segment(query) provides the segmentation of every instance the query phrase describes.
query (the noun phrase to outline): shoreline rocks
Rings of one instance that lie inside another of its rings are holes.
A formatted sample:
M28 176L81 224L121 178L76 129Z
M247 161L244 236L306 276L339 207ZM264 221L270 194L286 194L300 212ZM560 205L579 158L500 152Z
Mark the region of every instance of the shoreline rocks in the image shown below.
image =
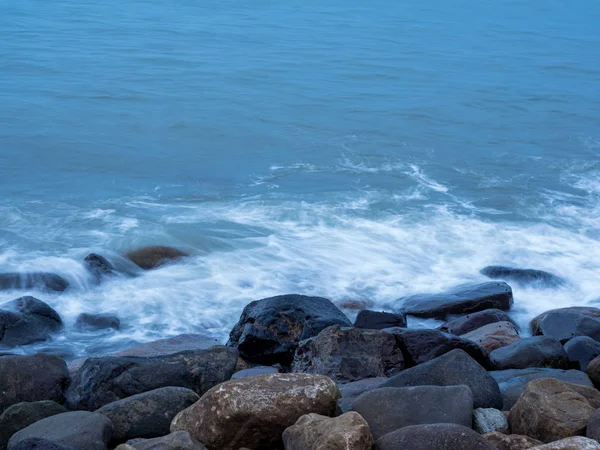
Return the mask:
M25 296L0 305L0 345L6 347L15 347L47 340L54 334L60 331L63 327L63 322L59 315L55 310L45 303L31 296Z
M38 272L34 272L32 273L0 273L0 290L18 290L39 289L43 291L60 293L65 291L69 286L69 282L62 277L54 273Z

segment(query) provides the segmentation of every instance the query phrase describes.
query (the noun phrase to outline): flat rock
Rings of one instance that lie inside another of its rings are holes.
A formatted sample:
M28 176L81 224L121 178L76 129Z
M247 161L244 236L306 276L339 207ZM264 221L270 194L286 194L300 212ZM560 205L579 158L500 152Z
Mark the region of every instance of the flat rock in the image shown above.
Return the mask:
M120 330L120 320L117 316L110 314L95 314L83 313L78 316L74 325L74 329L81 331L94 331L106 329L111 329Z
M167 263L175 261L190 255L185 252L171 247L163 246L150 246L131 251L123 256L128 259L144 270L148 270L156 268Z
M292 363L299 341L315 336L329 326L338 324L347 327L351 326L349 319L330 301L324 298L298 295L281 295L252 302L245 307L238 322L231 331L228 345L238 349L241 357L250 362L265 365L273 365L277 363L288 366Z
M190 436L190 434L184 431L179 431L161 437L150 439L136 439L128 441L126 444L119 445L115 450L207 450L205 446Z
M342 328L337 324L324 329L315 337L300 342L296 351L292 366L292 371L298 373L314 373L326 375L338 382L351 382L367 378L381 377L392 375L404 369L405 365L402 353L393 335L381 330L350 328Z
M506 417L503 412L493 408L478 408L473 411L473 429L480 434L485 434L503 430L506 431L510 428Z
M511 287L503 282L488 282L477 284L462 285L445 292L434 294L418 294L398 299L396 303L406 314L419 317L444 319L453 314L468 314L492 308L503 310L509 310L513 303L513 296Z
M510 282L515 282L522 285L536 287L558 287L565 284L565 280L551 273L545 271L532 269L525 269L503 266L487 266L479 272L491 279L502 280Z
M516 324L509 316L506 312L501 310L493 308L461 316L447 322L440 327L439 326L440 331L448 332L448 333L461 336L489 324L499 322L509 322L516 326Z
M294 425L286 429L283 434L284 450L371 450L374 442L367 422L357 412L349 412L338 417L332 418L316 414L308 414L300 417Z
M382 329L394 327L406 327L407 323L406 316L404 313L394 313L366 310L360 310L355 320L354 325L355 328L372 329Z
M282 435L285 429L295 424L302 415L313 413L328 416L334 415L337 400L340 396L337 386L331 379L323 375L301 374L269 374L229 381L216 386L203 395L199 401L176 416L171 425L171 431L187 431L193 437L210 449L229 450L238 450L241 446L257 450L282 447Z
M63 326L63 322L57 312L45 303L31 296L26 296L0 305L0 347L14 347L47 340L51 335L60 331Z
M590 362L600 354L600 343L587 336L578 336L565 343L564 348L570 363L581 370L585 372Z
M547 444L533 447L534 450L595 450L600 449L600 445L597 441L582 437L578 436L564 439Z
M259 366L241 370L233 374L232 379L238 379L247 377L256 376L274 373L279 373L279 369L275 367L265 366Z
M545 367L561 369L567 369L569 365L569 361L566 353L563 347L559 341L549 337L543 336L533 336L535 337L526 338L519 340L507 346L494 350L490 355L491 358L498 370L515 369L522 369L532 367Z
M600 309L591 307L570 307L551 310L539 315L531 321L532 335L544 335L559 340L563 343L574 337L581 336L588 336L595 340L600 340Z
M511 322L506 321L502 321L488 324L462 335L461 337L475 343L489 353L500 348L505 347L518 341L521 339L516 328Z
M424 386L393 388L379 388L365 393L352 402L352 409L360 414L367 421L375 440L399 428L415 425L438 423L454 423L470 427L472 426L473 408L473 394L467 386Z
M340 411L344 413L350 411L352 407L352 403L354 400L365 392L376 389L389 379L386 377L379 377L375 378L369 378L354 382L339 384L338 387L342 396L338 401L338 407Z
M543 443L540 441L527 436L512 434L509 435L498 432L494 432L483 435L487 440L499 450L524 450L536 447Z
M388 434L377 440L374 446L374 450L491 450L497 450L488 441L469 428L461 425L453 424L430 424L428 425L416 425L402 428Z
M0 290L22 290L37 289L49 292L64 292L69 286L69 282L65 279L57 274L41 272L37 272L33 273L0 273Z

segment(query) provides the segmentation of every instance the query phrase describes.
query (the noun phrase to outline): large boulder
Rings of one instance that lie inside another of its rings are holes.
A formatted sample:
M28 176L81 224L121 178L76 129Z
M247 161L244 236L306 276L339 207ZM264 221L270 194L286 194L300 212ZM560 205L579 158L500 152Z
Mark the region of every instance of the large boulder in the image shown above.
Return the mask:
M588 422L594 412L600 405L600 393L593 388L576 385L549 378L540 378L530 382L517 402L510 411L509 418L512 432L529 436L546 443L573 436L584 434Z
M130 440L125 444L119 445L115 450L207 450L205 446L190 436L190 434L184 431L179 431L161 437L150 439L142 439L142 438Z
M478 284L462 285L448 291L436 294L418 294L398 299L396 303L406 314L419 317L444 319L453 314L467 314L492 308L503 310L509 310L513 303L513 296L511 287L503 282L488 282Z
M332 418L316 414L308 414L300 417L294 425L286 429L283 434L284 450L372 450L373 438L367 423L357 412L349 412L338 417Z
M544 335L565 342L574 337L581 336L588 336L595 340L600 340L600 309L591 307L567 307L548 311L539 315L531 321L531 327L533 335Z
M394 313L366 310L360 310L354 322L354 327L366 329L382 329L394 327L406 327L407 323L406 316L404 313Z
M177 414L199 400L199 396L194 392L188 389L180 387L164 387L132 396L106 405L95 411L108 417L114 425L113 442L124 442L130 439L159 437L169 433L172 420Z
M250 362L266 365L271 365L279 363L288 367L292 362L297 346L300 341L317 335L324 329L332 325L351 326L349 319L330 301L324 298L298 295L281 295L252 302L245 307L238 322L231 331L228 345L238 348L241 357Z
M565 439L534 447L533 446L533 450L596 450L600 449L600 445L597 441L579 436L574 437L566 438Z
M505 347L518 341L521 339L515 326L511 322L505 321L488 324L462 335L461 337L475 343L489 353L497 349Z
M12 405L22 402L33 402L43 400L51 400L61 404L65 401L64 392L69 384L70 379L65 362L56 356L39 354L29 356L13 355L0 356L0 413Z
M600 343L587 336L578 336L565 343L564 348L570 363L581 370L585 372L590 362L595 358L600 355Z
M414 425L438 423L454 423L470 427L472 426L473 404L473 394L467 386L425 386L394 388L380 388L365 393L352 402L352 409L360 414L367 422L375 439L379 438L399 428Z
M57 274L40 272L34 273L0 273L0 290L22 290L37 289L49 292L64 292L69 286L69 282Z
M483 435L491 444L499 450L524 450L536 447L543 443L540 441L526 436L514 434L507 435L500 432L493 432Z
M7 347L14 347L47 340L53 334L61 330L63 326L63 322L57 312L45 303L31 296L26 296L0 305L0 346Z
M524 269L502 266L487 266L479 272L491 279L502 280L535 287L556 287L561 286L566 283L563 279L551 273L545 271L532 269Z
M474 431L467 427L455 424L430 424L426 425L416 425L402 428L388 434L377 440L374 446L374 450L497 450L488 441Z
M67 392L67 405L71 409L95 410L110 403L144 392L163 387L171 386L188 388L201 395L212 387L231 378L237 363L237 352L233 349L222 346L216 346L206 350L187 351L165 356L149 357L113 357L89 358L77 372Z
M506 431L510 428L506 417L503 412L493 408L478 408L473 411L473 429L480 434L485 434L500 431Z
M351 410L353 401L365 392L375 389L388 380L388 377L378 377L376 378L369 378L353 382L338 385L342 397L338 401L338 407L341 412L345 413Z
M498 385L487 371L463 350L456 349L437 358L399 373L380 386L383 387L399 387L432 385L437 386L446 386L465 385L469 387L473 393L474 403L474 408L491 408L502 409L502 399Z
M171 425L171 431L185 431L212 450L238 450L241 446L257 450L282 447L282 431L295 424L301 416L312 413L328 416L334 415L337 400L340 396L337 386L330 378L322 375L300 374L270 374L229 381L216 386L203 395L199 401L176 416Z
M515 369L522 369L532 367L545 367L561 369L567 369L569 365L569 361L566 353L563 347L559 341L549 337L543 336L536 336L528 338L522 339L502 348L499 348L491 352L490 356L498 370Z
M90 273L95 281L98 282L102 280L102 278L116 274L113 266L107 259L102 256L95 253L92 253L85 257L84 261L84 265Z
M150 270L170 262L189 256L186 252L170 247L164 246L149 246L132 251L125 254L125 257L144 270Z
M110 439L113 432L113 426L110 420L104 415L85 411L76 411L55 415L36 422L13 435L9 442L8 449L12 450L22 442L32 438L42 438L60 444L71 446L79 450L107 450Z
M94 331L106 329L111 329L120 330L120 320L117 316L110 314L95 314L83 313L78 316L74 325L74 328L79 331Z
M370 329L348 328L342 328L338 325L334 325L323 330L315 337L300 342L292 365L292 371L302 373L316 373L326 375L338 382L351 382L367 378L390 376L404 369L405 365L402 353L393 335L383 331Z
M563 381L584 386L593 387L592 383L587 375L577 370L567 370L543 368L530 368L526 369L513 369L488 372L498 383L503 398L504 410L509 410L517 401L530 381L540 378L552 378Z
M506 312L501 310L492 308L470 314L464 315L451 320L439 327L440 330L452 334L461 336L489 324L499 322L509 322L516 326L516 324L509 316Z

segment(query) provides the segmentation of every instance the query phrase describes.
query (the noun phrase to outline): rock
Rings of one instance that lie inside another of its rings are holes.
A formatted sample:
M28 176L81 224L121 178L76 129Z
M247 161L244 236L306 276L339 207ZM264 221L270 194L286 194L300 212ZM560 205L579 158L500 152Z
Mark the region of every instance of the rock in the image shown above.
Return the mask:
M505 431L509 429L509 425L506 416L499 410L492 408L478 408L473 411L473 428L477 433L482 434L490 433L503 430Z
M591 416L587 423L586 432L587 437L595 440L600 442L600 409L597 409Z
M578 336L565 343L564 348L570 363L574 365L581 370L585 372L590 362L600 354L600 343L587 336Z
M591 361L587 366L586 373L595 386L598 387L600 386L600 355Z
M515 369L522 369L532 367L545 367L561 369L567 369L569 365L567 354L558 340L544 336L536 336L528 338L522 339L507 346L494 350L490 355L498 370Z
M502 394L504 405L504 410L509 410L514 405L525 389L526 385L532 380L540 378L553 378L558 380L580 385L592 387L592 383L587 375L577 370L566 370L542 368L530 368L526 369L513 369L498 371L493 371L488 373L497 381Z
M237 363L237 352L233 349L222 346L217 346L206 350L185 351L171 355L152 357L113 357L89 358L77 372L67 392L67 404L70 409L95 410L110 403L144 392L163 387L171 386L188 388L200 395L212 387L231 378Z
M38 289L49 292L64 292L69 286L69 282L65 279L56 274L50 273L39 272L37 273L0 273L0 290L12 290L17 289L21 290Z
M279 369L274 367L264 366L259 366L241 370L233 374L232 379L239 379L247 377L264 375L274 373L279 373Z
M398 387L432 385L437 386L444 386L465 385L472 389L475 408L491 408L502 409L502 399L498 385L492 376L480 365L463 350L457 349L430 361L412 368L407 369L391 378L380 387Z
M415 425L438 423L454 423L470 427L472 426L473 412L473 394L467 386L425 386L394 388L379 388L365 393L352 402L352 409L360 414L367 421L375 440L399 428Z
M82 313L77 318L74 327L80 331L93 331L105 329L111 329L120 330L120 320L117 316L109 314L94 314Z
M595 410L600 404L600 393L593 388L576 385L549 378L531 380L517 402L510 411L509 418L512 432L529 436L546 443L573 436L584 434L588 422Z
M109 419L101 414L83 411L76 411L55 415L38 421L14 434L9 441L8 449L13 450L20 443L28 439L35 438L46 439L55 443L71 446L79 450L106 450L113 431L113 425Z
M145 270L150 270L170 262L189 256L189 254L175 248L163 246L150 246L135 250L125 254L125 257L140 267Z
M121 445L116 448L116 450L207 450L206 447L193 438L186 431L179 431L165 436L151 439L136 439L128 441L125 445Z
M108 417L114 425L113 442L124 442L130 439L159 437L169 433L171 421L180 412L199 400L199 396L194 391L179 387L164 387L132 396L106 405L95 411Z
M527 436L512 434L508 435L498 432L494 432L483 435L487 440L499 450L524 450L532 448L543 443L542 442L531 438Z
M115 270L112 264L105 258L95 253L90 253L84 260L84 265L92 275L96 281L100 281L102 278L113 275L115 274Z
M600 340L600 309L591 307L570 307L547 311L532 320L531 325L533 335L544 335L559 340L563 343L576 336L588 336L595 340Z
M407 324L406 315L402 313L394 313L382 312L367 310L361 310L358 314L354 323L354 327L366 329L381 329L395 327L406 327Z
M367 422L356 412L349 412L338 417L332 418L312 413L300 417L294 425L286 429L283 434L284 450L371 450L373 443L373 439Z
M44 439L34 438L30 438L22 441L18 444L12 447L11 450L78 450L74 448L74 447L55 443L51 441Z
M335 305L325 298L296 295L283 295L252 302L245 307L238 322L231 331L228 345L238 348L241 357L248 361L259 364L268 365L279 363L288 367L292 362L299 341L315 336L329 326L337 324L344 326L351 326L350 321Z
M190 435L211 449L228 450L236 450L245 446L255 450L281 447L282 431L295 424L301 416L311 413L330 416L334 413L340 393L335 383L326 376L306 374L269 374L229 381L216 386L203 395L199 401L176 416L171 425L171 431L188 431Z
M292 365L292 371L300 373L316 373L326 375L338 382L351 382L367 378L389 376L404 369L404 359L393 335L380 330L352 328L342 328L337 324L324 329L315 337L300 342Z
M449 321L439 327L439 330L456 335L461 336L489 324L499 322L510 322L517 327L516 323L512 320L506 312L492 308L470 314L464 315Z
M489 353L497 349L507 346L516 342L521 339L515 326L511 322L503 321L499 322L491 323L462 335L461 337L471 341L478 345Z
M533 447L534 450L593 450L600 449L600 444L594 440L578 436L564 439L547 444Z
M0 413L10 406L22 402L34 402L42 400L50 400L60 403L64 402L64 392L68 385L70 380L65 362L56 356L39 354L30 356L14 355L0 356Z
M468 314L492 308L503 310L509 310L513 303L513 297L512 290L509 285L503 282L490 282L486 283L459 286L451 290L437 294L419 294L399 299L397 303L406 314L421 317L443 319L452 314Z
M561 278L548 272L540 270L528 269L523 269L501 266L487 266L480 271L480 273L492 279L520 283L518 284L539 287L558 287L564 285L565 281Z
M427 425L416 425L402 428L388 434L377 440L374 446L374 450L497 450L489 442L471 429L461 425L453 424L431 424Z
M0 345L6 347L14 347L47 340L52 334L61 330L63 326L63 322L57 312L45 303L31 296L26 296L0 305Z
M9 440L12 435L35 422L50 416L67 412L67 409L53 401L40 401L36 402L24 402L13 405L5 410L0 417L0 450L5 450Z
M480 364L487 369L493 370L494 366L487 353L480 347L476 344L466 339L436 330L430 329L410 329L395 328L383 330L394 334L399 346L406 358L405 364L409 367L423 363L456 349L461 349L467 353Z
M369 378L358 381L338 385L338 387L342 396L338 401L338 407L340 411L344 413L350 411L354 400L365 392L375 389L389 379L386 377L379 377L375 378Z

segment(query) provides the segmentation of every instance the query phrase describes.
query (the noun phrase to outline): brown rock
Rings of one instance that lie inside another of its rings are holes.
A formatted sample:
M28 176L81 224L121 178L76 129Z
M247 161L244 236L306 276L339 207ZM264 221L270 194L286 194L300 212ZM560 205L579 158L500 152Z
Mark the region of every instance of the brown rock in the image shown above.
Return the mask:
M572 437L556 441L548 444L537 446L532 448L532 450L595 450L600 449L600 444L596 441L588 438L580 437Z
M511 322L502 321L499 322L488 324L461 336L463 338L471 341L477 344L489 353L496 349L509 345L519 340L520 337L516 328Z
M284 450L370 450L374 442L368 425L364 419L357 412L349 412L338 417L332 418L316 414L303 415L294 425L286 429L283 434Z
M125 254L125 257L130 260L143 269L147 270L155 268L168 262L189 256L188 254L180 250L171 247L161 246L151 246L138 249Z
M498 432L493 432L482 435L487 440L499 450L523 450L533 448L542 443L542 442L526 436L514 434L508 435Z
M587 366L586 373L596 387L600 387L600 355L591 361Z

